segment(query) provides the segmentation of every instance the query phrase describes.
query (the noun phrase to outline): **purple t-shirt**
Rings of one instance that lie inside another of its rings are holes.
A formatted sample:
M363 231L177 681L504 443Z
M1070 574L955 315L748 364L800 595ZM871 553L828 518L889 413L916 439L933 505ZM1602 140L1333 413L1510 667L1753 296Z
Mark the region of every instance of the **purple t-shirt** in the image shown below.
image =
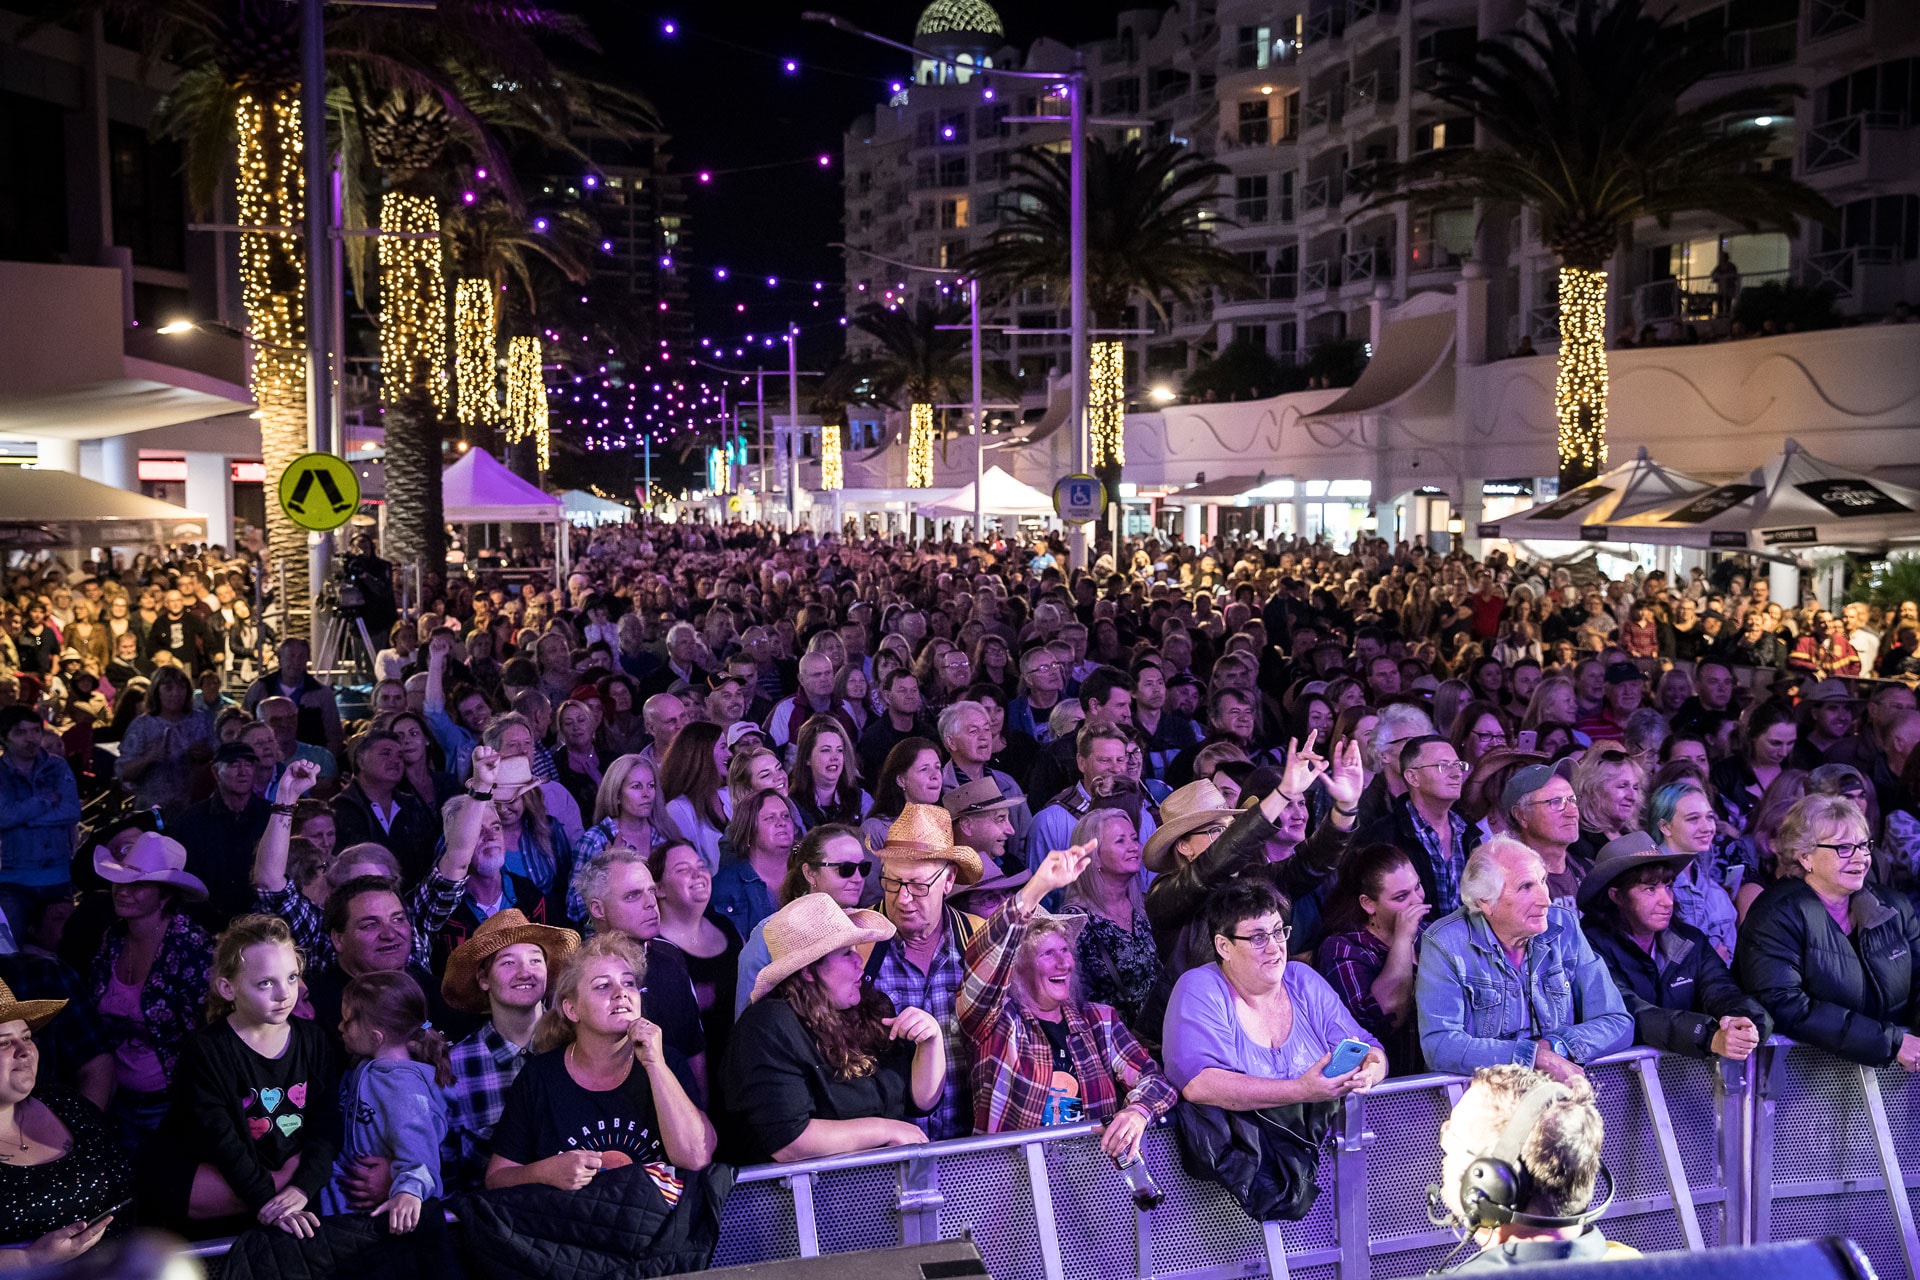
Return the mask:
M1358 1024L1331 986L1309 965L1292 961L1285 966L1282 982L1295 1014L1287 1039L1276 1048L1260 1044L1249 1035L1235 1010L1233 990L1216 963L1189 970L1175 984L1167 1011L1163 1041L1166 1075L1181 1090L1204 1069L1213 1068L1269 1079L1297 1079L1342 1039L1353 1038L1377 1047L1378 1041Z

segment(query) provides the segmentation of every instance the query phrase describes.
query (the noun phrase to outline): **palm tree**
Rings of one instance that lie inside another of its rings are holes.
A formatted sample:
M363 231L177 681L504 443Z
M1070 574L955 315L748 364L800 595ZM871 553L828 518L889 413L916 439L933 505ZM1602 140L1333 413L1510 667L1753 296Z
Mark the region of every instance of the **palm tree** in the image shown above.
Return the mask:
M1087 292L1090 321L1097 330L1127 328L1135 298L1142 298L1164 322L1169 301L1192 306L1216 288L1233 289L1251 285L1251 277L1236 257L1215 245L1217 183L1230 171L1172 142L1148 147L1133 141L1114 146L1091 137L1086 158L1087 210ZM1042 283L1062 298L1071 294L1070 156L1063 152L1033 148L1013 160L1015 179L1002 197L1001 224L990 242L967 257L964 267L1004 288ZM1088 358L1092 389L1089 408L1094 469L1116 494L1124 458L1124 343L1095 340Z
M1556 396L1562 490L1592 478L1606 461L1606 268L1639 219L1653 218L1664 228L1675 215L1708 212L1747 230L1796 230L1799 217L1828 218L1833 210L1820 195L1761 164L1773 141L1772 130L1748 123L1799 90L1778 86L1749 88L1686 105L1682 100L1721 66L1719 36L1668 23L1648 12L1645 0L1578 0L1567 18L1559 5L1534 7L1516 30L1478 43L1472 51L1441 63L1429 91L1437 101L1472 116L1488 136L1481 147L1445 148L1372 168L1365 179L1383 192L1358 212L1403 200L1422 210L1474 201L1527 207L1536 217L1543 241L1559 259L1560 342Z
M964 303L916 301L911 310L868 304L852 317L850 326L878 342L878 352L851 360L835 371L830 383L853 399L909 411L908 487L924 488L932 486L937 404L958 402L971 396L971 341L964 327L970 311ZM945 414L941 412L939 435L944 440Z

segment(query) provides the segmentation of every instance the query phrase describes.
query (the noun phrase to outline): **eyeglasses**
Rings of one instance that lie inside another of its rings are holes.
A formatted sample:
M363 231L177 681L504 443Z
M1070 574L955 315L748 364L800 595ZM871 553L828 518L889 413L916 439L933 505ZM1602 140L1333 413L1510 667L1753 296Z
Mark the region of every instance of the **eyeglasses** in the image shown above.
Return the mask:
M1231 933L1224 935L1232 940L1244 943L1257 952L1265 952L1273 948L1284 948L1291 934L1290 926L1282 926L1276 930L1259 930L1246 935Z
M1547 808L1553 813L1562 814L1571 809L1577 810L1578 804L1576 796L1572 795L1566 795L1537 800L1527 800L1523 804Z
M1849 862L1864 854L1870 853L1871 845L1865 842L1839 844L1825 843L1815 844L1815 848L1833 851L1842 862Z
M1468 773L1471 767L1467 762L1456 760L1433 762L1414 766L1402 772L1411 772L1424 769L1439 770L1447 774L1462 775Z
M834 862L816 861L808 864L817 870L833 870L843 879L868 876L870 870L869 864L863 861L844 861Z
M923 899L929 896L935 886L941 882L942 877L937 875L933 879L922 881L900 880L882 875L881 882L883 892L894 896Z
M1504 730L1486 731L1476 731L1469 732L1469 737L1478 742L1489 744L1497 742L1504 742L1508 739Z
M1035 664L1028 668L1029 674L1037 674L1060 669L1061 664L1056 661L1048 661Z

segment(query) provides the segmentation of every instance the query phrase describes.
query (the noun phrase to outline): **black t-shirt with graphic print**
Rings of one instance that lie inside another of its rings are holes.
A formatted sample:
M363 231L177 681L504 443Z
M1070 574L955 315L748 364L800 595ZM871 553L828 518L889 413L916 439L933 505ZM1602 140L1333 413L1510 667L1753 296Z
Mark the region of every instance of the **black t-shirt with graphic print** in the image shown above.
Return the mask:
M611 1091L591 1091L577 1084L566 1069L564 1048L530 1057L508 1091L503 1113L493 1135L493 1152L522 1166L573 1150L622 1151L637 1164L670 1163L661 1140L655 1104L646 1072L637 1061L624 1083ZM690 1097L695 1095L695 1086L687 1060L670 1046L662 1046L668 1065Z

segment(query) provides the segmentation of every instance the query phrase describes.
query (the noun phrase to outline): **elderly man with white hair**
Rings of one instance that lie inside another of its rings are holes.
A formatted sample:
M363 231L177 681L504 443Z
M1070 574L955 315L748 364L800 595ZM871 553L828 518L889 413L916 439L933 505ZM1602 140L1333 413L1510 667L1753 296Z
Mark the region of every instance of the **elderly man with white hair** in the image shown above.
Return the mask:
M1432 924L1419 942L1415 999L1422 1050L1431 1071L1464 1075L1502 1062L1531 1067L1565 1083L1584 1076L1583 1065L1630 1044L1635 1026L1606 967L1586 939L1573 912L1551 902L1546 868L1532 848L1510 837L1496 837L1479 846L1468 859L1461 881L1461 907Z

